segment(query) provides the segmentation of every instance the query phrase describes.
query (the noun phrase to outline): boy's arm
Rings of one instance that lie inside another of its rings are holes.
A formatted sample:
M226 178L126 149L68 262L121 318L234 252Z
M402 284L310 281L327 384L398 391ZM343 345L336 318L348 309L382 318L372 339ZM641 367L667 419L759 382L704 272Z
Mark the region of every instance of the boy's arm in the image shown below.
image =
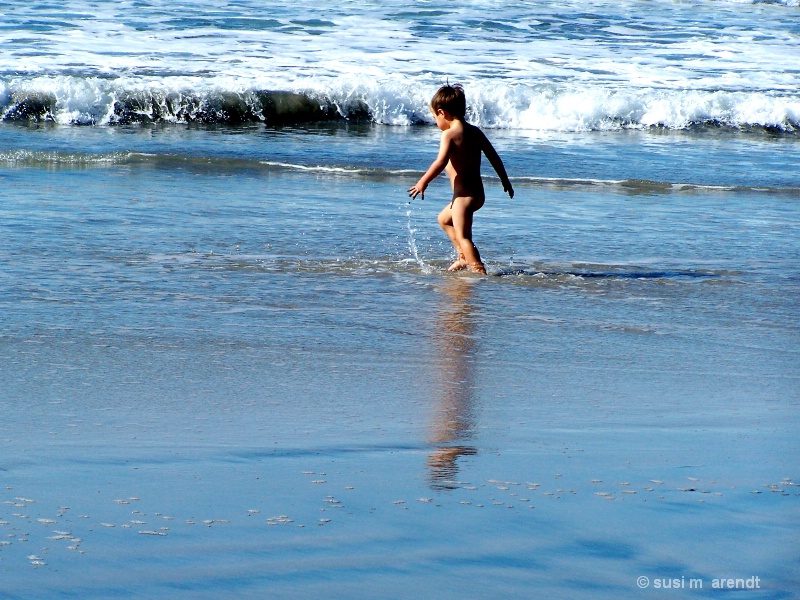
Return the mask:
M438 155L426 172L415 185L408 189L409 195L413 200L419 194L424 201L424 191L430 182L438 176L445 168L448 164L451 146L450 139L446 132L442 132L439 151Z
M494 148L485 135L482 135L483 140L482 145L482 150L492 166L500 178L505 192L506 191L513 200L514 195L514 191L506 172L503 162Z

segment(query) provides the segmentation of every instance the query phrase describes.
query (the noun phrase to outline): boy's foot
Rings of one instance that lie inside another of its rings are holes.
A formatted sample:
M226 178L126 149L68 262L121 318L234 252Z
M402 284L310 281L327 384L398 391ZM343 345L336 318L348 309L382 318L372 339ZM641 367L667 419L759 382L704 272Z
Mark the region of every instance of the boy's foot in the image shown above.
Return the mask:
M487 274L485 266L482 262L475 262L467 265L467 267L470 271L475 272L481 274Z
M468 265L465 259L460 258L454 262L448 269L448 271L458 271L466 269Z

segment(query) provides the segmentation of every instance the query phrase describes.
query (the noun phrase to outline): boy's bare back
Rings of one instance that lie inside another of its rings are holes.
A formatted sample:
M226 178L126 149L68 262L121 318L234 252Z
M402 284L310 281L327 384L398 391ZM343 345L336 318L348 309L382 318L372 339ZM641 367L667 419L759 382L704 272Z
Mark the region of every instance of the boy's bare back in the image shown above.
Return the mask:
M486 154L495 167L492 154L496 157L496 152L482 131L477 127L463 121L455 120L442 135L440 153L444 153L448 160L445 169L451 181L454 198L461 197L472 197L478 199L484 199L485 195L480 169L482 155Z

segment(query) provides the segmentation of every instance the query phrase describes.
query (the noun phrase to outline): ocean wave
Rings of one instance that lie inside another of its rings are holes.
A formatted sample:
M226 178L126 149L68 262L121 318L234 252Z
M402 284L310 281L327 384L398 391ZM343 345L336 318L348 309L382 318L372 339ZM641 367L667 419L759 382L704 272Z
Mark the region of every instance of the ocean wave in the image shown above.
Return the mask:
M355 106L349 114L337 114L335 105L314 98L310 95L284 91L245 90L217 88L194 90L185 86L175 88L131 86L100 78L55 77L38 79L22 83L0 83L0 117L6 121L51 121L63 124L96 125L160 122L238 123L260 121L275 125L362 116Z
M106 125L160 122L189 123L228 123L262 122L270 126L339 119L359 120L391 125L432 124L427 101L435 88L399 83L351 80L303 85L288 90L267 90L234 82L177 81L173 83L59 76L0 81L0 119L7 121L52 121L56 123ZM800 96L777 92L644 89L613 89L593 86L577 87L544 83L536 86L491 81L474 83L468 87L468 120L482 127L550 131L583 131L663 128L679 130L700 126L770 129L787 132L800 131Z

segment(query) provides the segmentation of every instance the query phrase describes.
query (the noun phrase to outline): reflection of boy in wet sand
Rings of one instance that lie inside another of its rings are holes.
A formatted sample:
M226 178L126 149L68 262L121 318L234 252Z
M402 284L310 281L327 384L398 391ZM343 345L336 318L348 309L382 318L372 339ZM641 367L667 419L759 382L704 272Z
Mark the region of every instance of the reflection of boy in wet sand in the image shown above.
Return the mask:
M474 281L467 278L444 278L442 288L442 306L436 322L435 342L438 351L434 362L440 375L440 390L428 441L435 445L427 460L432 488L451 489L458 472L457 460L461 457L477 454L477 449L468 444L475 428L474 383L475 367L480 361L476 353L475 335L476 319L471 298Z
M456 84L441 87L431 100L430 108L438 126L442 131L439 154L422 178L408 190L412 198L422 195L430 182L444 170L450 179L453 192L453 200L439 213L438 222L450 239L458 252L458 258L448 269L455 272L466 268L479 273L487 273L472 239L472 228L473 214L483 206L485 199L484 189L480 173L481 153L485 154L500 178L504 190L513 198L514 192L501 159L485 135L479 128L465 122L466 102L463 88Z

